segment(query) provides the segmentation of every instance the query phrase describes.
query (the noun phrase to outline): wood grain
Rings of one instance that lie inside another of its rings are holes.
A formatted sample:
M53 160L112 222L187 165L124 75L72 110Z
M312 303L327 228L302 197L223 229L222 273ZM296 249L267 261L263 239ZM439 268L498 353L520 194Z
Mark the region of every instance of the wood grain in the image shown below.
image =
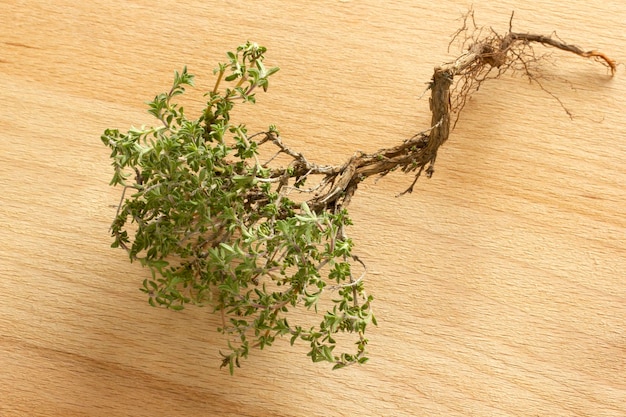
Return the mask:
M143 102L168 87L173 71L186 64L199 79L190 103L200 105L202 89L212 85L212 69L225 52L250 38L269 47L268 61L281 67L267 95L240 114L252 131L277 123L286 141L318 162L337 163L358 150L369 151L394 144L429 125L428 100L416 100L436 67L459 51L446 52L449 40L467 6L466 2L291 1L93 1L89 2L10 0L0 3L0 88L3 108L0 112L0 295L0 416L9 416L559 416L626 416L626 200L625 81L623 64L614 79L597 63L552 51L542 84L574 114L571 121L557 102L535 85L513 76L485 85L467 106L462 120L438 154L435 176L419 181L413 194L395 198L412 180L398 173L360 187L352 203L357 251L369 267L368 290L375 295L379 326L371 331L371 363L336 372L309 362L305 346L290 347L286 341L253 355L233 377L218 368L218 351L225 341L213 331L218 323L208 310L191 308L179 313L150 308L138 288L148 272L126 261L124 252L112 250L107 230L121 191L107 186L111 174L107 151L98 140L103 129L149 123ZM515 30L549 34L555 29L564 40L604 51L624 63L626 7L622 2L474 1L478 22L505 31L511 11L515 8Z

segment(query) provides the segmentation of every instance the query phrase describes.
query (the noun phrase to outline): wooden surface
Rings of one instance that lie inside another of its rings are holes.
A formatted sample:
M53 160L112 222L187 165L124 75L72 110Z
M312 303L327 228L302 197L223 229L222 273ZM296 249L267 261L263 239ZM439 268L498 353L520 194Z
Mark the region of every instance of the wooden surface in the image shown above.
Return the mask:
M224 341L214 330L218 322L207 309L190 308L180 313L150 308L138 288L148 272L127 261L124 252L109 249L108 227L121 191L110 187L109 151L98 140L102 130L151 122L143 103L169 87L173 71L186 64L198 77L194 103L200 106L202 90L212 85L212 69L226 52L249 38L269 47L268 62L282 67L266 95L242 113L252 132L277 123L286 141L318 162L340 162L357 150L371 151L392 145L429 125L428 99L417 100L436 66L459 52L445 49L468 3L459 1L188 1L3 1L0 5L0 156L0 416L626 416L626 118L626 78L623 64L614 79L599 64L553 51L542 83L573 113L572 121L552 97L521 78L510 77L485 85L468 106L461 121L440 152L434 177L418 181L414 194L396 198L412 179L399 174L362 185L351 205L355 223L350 232L370 270L367 284L374 297L379 326L370 331L370 364L333 372L325 365L311 364L303 344L290 348L286 340L253 355L233 377L217 366ZM626 7L623 2L474 1L478 22L505 32L511 11L515 9L514 29L549 34L555 29L564 40L604 51L624 63Z

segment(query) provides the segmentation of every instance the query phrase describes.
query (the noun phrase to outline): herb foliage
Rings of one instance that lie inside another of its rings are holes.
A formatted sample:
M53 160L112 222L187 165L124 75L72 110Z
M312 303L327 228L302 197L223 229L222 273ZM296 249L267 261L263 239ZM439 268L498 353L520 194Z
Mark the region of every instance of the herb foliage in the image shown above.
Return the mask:
M156 126L133 128L124 133L116 129L107 129L101 137L103 143L110 148L114 173L110 185L123 186L125 191L112 227L113 246L126 249L132 261L138 261L151 271L151 278L144 280L142 289L151 304L181 311L187 304L208 305L222 316L222 326L217 330L230 336L222 362L232 372L253 348L271 346L277 337L288 336L292 344L300 339L311 346L308 354L314 362L328 361L336 368L367 361L365 332L369 323L376 323L371 307L372 296L365 294L362 276L354 277L355 264L363 271L364 266L352 253L353 243L344 230L352 222L345 208L322 206L313 211L306 201L298 202L289 197L290 192L304 187L306 175L288 187L286 179L297 170L293 166L283 169L272 169L258 159L260 142L281 143L277 129L273 125L264 134L248 135L245 124L235 123L231 118L232 108L241 103L255 103L258 90L267 91L270 77L278 71L277 67L267 68L264 63L266 48L250 42L227 54L229 62L218 64L214 88L206 94L206 104L199 118L190 119L175 99L194 83L194 76L185 69L176 73L170 91L157 95L149 104L149 113L158 120ZM317 325L298 324L288 314L291 308L300 307L315 313L325 296L326 311ZM355 334L354 348L338 353L336 337L338 333Z

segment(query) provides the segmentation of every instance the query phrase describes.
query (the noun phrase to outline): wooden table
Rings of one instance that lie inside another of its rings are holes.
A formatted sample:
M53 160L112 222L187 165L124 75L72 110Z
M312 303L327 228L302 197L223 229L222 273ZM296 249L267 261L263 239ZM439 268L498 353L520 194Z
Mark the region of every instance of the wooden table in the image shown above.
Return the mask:
M121 191L107 186L111 176L108 151L98 139L104 128L152 123L143 103L169 87L173 71L187 65L198 79L188 112L203 103L201 93L213 85L212 70L225 52L250 39L269 47L267 62L281 67L268 92L240 115L252 132L277 123L285 140L319 163L340 163L356 150L371 151L394 144L429 126L428 99L418 100L435 67L459 53L456 43L447 54L450 36L458 27L467 2L373 1L120 1L5 1L1 4L0 98L0 156L0 416L626 416L626 122L626 85L623 64L614 78L599 64L552 50L541 71L543 88L514 75L486 84L471 100L454 132L439 154L435 176L419 181L413 194L395 198L413 179L400 173L362 184L350 207L356 224L349 231L370 270L367 285L374 297L379 326L370 330L369 364L332 372L327 366L309 363L305 346L284 341L254 354L233 377L218 367L223 338L214 331L220 321L207 309L191 308L179 313L149 307L138 287L149 272L129 263L122 251L110 249L108 230ZM561 2L473 1L478 23L504 33L515 8L514 30L557 34L568 42L604 51L624 63L626 7L621 1Z

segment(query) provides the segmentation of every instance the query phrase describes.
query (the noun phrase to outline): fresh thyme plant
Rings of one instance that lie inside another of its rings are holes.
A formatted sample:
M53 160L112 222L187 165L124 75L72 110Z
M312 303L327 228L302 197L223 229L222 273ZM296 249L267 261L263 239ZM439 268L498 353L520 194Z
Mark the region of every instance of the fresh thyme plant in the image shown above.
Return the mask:
M364 364L367 340L364 335L367 325L375 321L371 308L372 297L365 294L363 280L354 277L353 265L359 259L352 254L352 241L345 235L345 227L352 223L344 208L313 211L306 202L296 202L287 195L286 175L292 175L294 167L278 174L258 160L259 142L247 134L246 126L231 121L231 112L236 103L255 102L257 88L267 91L269 77L279 70L263 65L265 48L249 42L228 54L228 62L219 65L214 88L206 94L207 104L199 118L189 119L173 99L192 85L194 77L185 69L176 73L170 92L157 95L149 104L149 112L161 123L156 127L131 128L126 134L112 128L105 131L101 139L112 151L114 174L111 184L124 186L133 194L122 202L112 226L113 247L124 247L131 257L151 270L153 278L144 280L142 290L148 294L150 304L180 310L187 304L209 304L224 317L221 332L236 336L223 356L222 366L228 366L231 373L252 348L270 346L278 336L290 336L292 345L298 338L310 344L309 355L314 362L329 361L337 368L356 362ZM299 305L316 310L321 296L330 291L333 295L330 307L318 325L308 326L293 323L286 316L289 308ZM356 334L356 348L351 352L336 353L336 332ZM266 134L278 141L278 131L271 126ZM300 189L306 181L302 178L292 186Z
M277 337L288 336L292 344L301 339L310 345L309 355L314 362L327 361L340 368L350 364L366 362L366 326L377 323L372 311L372 298L364 289L365 266L353 252L353 243L346 233L346 227L352 224L346 208L361 181L372 175L383 176L393 171L415 172L415 180L405 192L410 192L423 170L430 178L439 147L448 139L452 113L461 111L469 94L480 86L494 68L496 79L507 69L522 70L533 81L528 64L536 60L530 44L537 43L603 61L614 73L616 63L600 52L588 51L545 36L511 32L511 24L506 35L494 33L481 40L466 35L471 44L455 61L436 68L429 84L432 126L394 147L367 154L358 152L345 163L337 166L317 165L284 144L276 127L249 136L245 125L230 119L235 104L255 103L258 90L268 91L269 79L279 68L264 66L266 48L249 42L228 53L228 61L217 66L215 86L206 95L206 104L198 118L189 118L175 100L195 78L185 69L175 73L172 88L148 103L150 112L159 122L155 127L132 128L125 133L108 128L100 139L110 149L114 174L110 184L125 187L112 227L113 247L125 248L130 257L151 270L151 278L143 281L142 291L148 294L150 304L180 310L187 304L209 305L223 318L219 331L229 336L228 349L223 355L222 364L232 372L253 348L271 346ZM301 306L315 314L321 306L325 311L318 323L296 322L289 309ZM262 163L259 150L265 145L274 147L274 155ZM286 167L274 166L279 153L292 160ZM352 335L353 348L340 334ZM465 24L456 36L469 30ZM454 76L460 79L454 91Z

